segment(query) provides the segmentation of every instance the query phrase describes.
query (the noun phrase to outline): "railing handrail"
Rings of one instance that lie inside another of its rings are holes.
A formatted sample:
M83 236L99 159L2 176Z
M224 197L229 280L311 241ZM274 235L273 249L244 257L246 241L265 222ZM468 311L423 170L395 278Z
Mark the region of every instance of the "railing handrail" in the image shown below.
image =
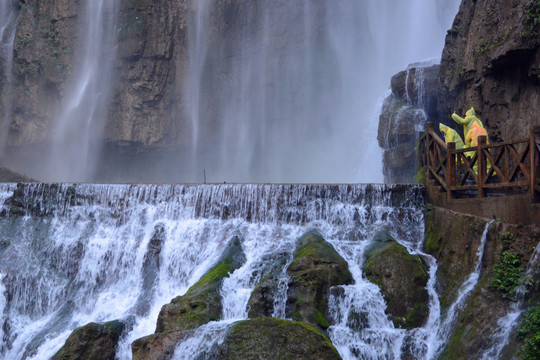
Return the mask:
M445 143L434 130L432 122L426 124L425 156L426 176L435 180L446 190L449 199L453 197L453 192L464 190L478 189L477 197L485 197L485 190L515 187L527 187L533 201L540 201L540 126L531 126L530 137L497 143L487 144L487 136L478 136L478 146L455 149L455 143ZM466 156L472 153L471 157Z

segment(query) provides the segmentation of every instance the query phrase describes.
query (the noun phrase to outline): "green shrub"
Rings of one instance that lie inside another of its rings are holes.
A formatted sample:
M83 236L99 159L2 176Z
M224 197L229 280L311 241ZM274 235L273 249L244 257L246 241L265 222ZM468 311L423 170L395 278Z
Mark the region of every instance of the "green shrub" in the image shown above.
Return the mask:
M518 338L524 340L524 345L518 354L520 359L527 360L540 359L540 305L538 305L529 309L520 322L517 332Z
M514 301L516 297L516 290L521 281L523 268L518 254L515 254L508 251L505 251L500 254L497 264L494 266L493 273L494 276L490 285L501 292L503 298L506 298Z

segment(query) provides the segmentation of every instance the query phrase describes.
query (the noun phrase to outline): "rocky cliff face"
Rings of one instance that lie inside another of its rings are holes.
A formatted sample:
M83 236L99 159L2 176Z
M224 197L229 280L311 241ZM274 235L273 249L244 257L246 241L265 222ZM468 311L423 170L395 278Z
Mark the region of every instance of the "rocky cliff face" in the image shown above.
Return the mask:
M529 125L539 124L540 98L540 6L537 1L525 0L515 0L497 3L485 0L463 0L460 9L446 38L446 44L442 55L440 74L442 85L442 93L440 97L440 113L449 115L445 118L449 123L452 111L462 114L472 106L486 127L492 141L505 141L528 136Z
M525 0L514 0L499 4L484 0L463 0L452 27L448 32L438 72L426 77L427 102L422 102L422 95L418 93L418 82L415 78L415 64L408 69L395 75L391 80L392 94L386 99L379 125L379 145L385 149L385 182L414 181L414 166L413 145L417 137L411 135L414 125L430 121L437 125L441 122L462 132L450 117L453 111L463 116L472 106L487 129L491 143L528 137L530 126L539 124L538 115L540 108L540 7L537 1ZM415 108L423 109L427 116L423 121L413 114Z
M122 144L135 144L139 146L160 146L185 140L181 135L190 133L174 122L181 117L182 94L175 84L184 76L187 53L186 48L186 26L189 10L187 0L177 0L157 3L146 0L121 0L118 5L117 18L118 44L112 95L105 134L105 140ZM84 39L81 29L86 16L84 7L80 1L52 0L44 1L26 0L12 3L13 11L18 11L18 25L14 42L13 77L13 88L8 90L13 93L13 118L9 131L8 144L14 146L33 144L50 141L54 120L59 115L67 86L72 78L74 65L82 61L80 52L76 49Z

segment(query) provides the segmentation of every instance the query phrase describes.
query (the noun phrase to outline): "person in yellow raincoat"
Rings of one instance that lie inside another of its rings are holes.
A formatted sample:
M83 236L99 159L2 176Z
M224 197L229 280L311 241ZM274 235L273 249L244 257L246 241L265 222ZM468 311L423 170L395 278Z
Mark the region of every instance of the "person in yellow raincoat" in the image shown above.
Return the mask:
M441 123L439 125L439 129L444 135L446 145L447 144L453 141L456 145L456 150L461 149L466 147L464 142L460 136L457 132L457 131ZM465 152L465 156L472 157L474 154L473 150L469 152Z
M486 144L489 144L489 139L487 138L488 136L486 129L474 121L470 129L466 136L466 140L465 141L470 143L470 146L473 147L478 146L478 137L484 135L482 136L486 136ZM491 169L491 164L489 160L487 160L487 170L489 173L490 167ZM477 168L477 164L475 164L473 168L476 174L477 172L478 174ZM472 152L468 152L474 155L474 151ZM494 174L496 174L495 171Z
M476 117L475 112L472 106L466 113L465 118L462 118L454 112L451 116L454 121L463 126L464 131L463 133L465 137L465 147L469 147L472 146L468 140L467 142L467 135L471 129L473 124L476 123L482 128L484 127L481 121Z
M453 141L456 145L456 149L461 149L465 147L462 139L458 133L457 132L457 131L441 123L439 125L439 129L444 135L445 143L447 144Z
M466 136L466 142L470 143L470 146L473 147L478 146L478 137L483 135L487 137L488 135L486 129L482 127L477 123L475 122L474 121L470 129ZM487 140L486 143L489 144L489 140Z

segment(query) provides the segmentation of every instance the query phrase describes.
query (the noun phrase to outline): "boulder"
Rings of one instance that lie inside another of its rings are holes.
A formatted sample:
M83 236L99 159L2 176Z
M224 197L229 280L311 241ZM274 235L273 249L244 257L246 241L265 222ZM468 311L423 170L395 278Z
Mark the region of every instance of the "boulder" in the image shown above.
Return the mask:
M405 247L396 242L389 234L379 236L379 240L368 250L364 270L367 278L380 287L387 304L387 312L396 327L409 329L422 326L427 318L429 310L428 304L429 298L426 288L428 277L424 265L419 256L409 254Z
M132 343L133 359L165 359L174 352L177 343L185 336L187 330L194 329L211 321L216 321L220 319L222 314L222 307L220 291L224 277L228 277L230 273L242 266L246 259L238 236L234 236L230 241L218 262L189 289L185 295L174 298L170 303L163 306L159 314L155 334L139 339Z
M298 241L298 245L292 262L286 271L290 277L287 304L287 313L292 319L316 325L323 329L327 329L330 325L327 319L329 289L333 286L351 284L353 280L346 261L340 256L330 244L325 241L319 233L312 231L303 235Z
M178 344L181 341L189 335L192 330L182 330L178 331L173 331L165 333L153 334L137 340L132 343L132 352L133 360L167 360L171 359Z
M84 326L75 329L66 341L64 345L50 360L76 360L80 359L91 360L114 360L119 339L126 327L126 323L119 320L116 320L104 323L90 323Z
M175 331L195 328L210 321L220 320L222 313L222 308L220 291L222 284L224 278L228 277L230 273L242 266L245 261L245 256L243 252L239 238L236 235L230 242L219 261L195 284L191 287L185 295L174 298L170 303L163 306L158 317L157 324L156 333Z
M252 292L252 293L248 302L248 315L250 318L261 317L267 317L272 316L274 309L275 296L279 289L280 277L283 273L284 267L287 263L288 253L279 253L279 252L269 256L263 260L264 263L260 279Z
M317 328L304 323L274 318L256 318L235 323L228 331L222 344L213 350L212 359L242 359L246 360L253 359L304 359L308 360L341 359L340 355L327 337Z
M165 230L162 224L160 224L155 226L154 233L148 245L144 260L142 271L143 282L142 287L142 292L136 304L136 311L137 315L142 316L146 315L150 308L150 302L153 296L155 283L159 273L160 263L160 255L165 238Z

